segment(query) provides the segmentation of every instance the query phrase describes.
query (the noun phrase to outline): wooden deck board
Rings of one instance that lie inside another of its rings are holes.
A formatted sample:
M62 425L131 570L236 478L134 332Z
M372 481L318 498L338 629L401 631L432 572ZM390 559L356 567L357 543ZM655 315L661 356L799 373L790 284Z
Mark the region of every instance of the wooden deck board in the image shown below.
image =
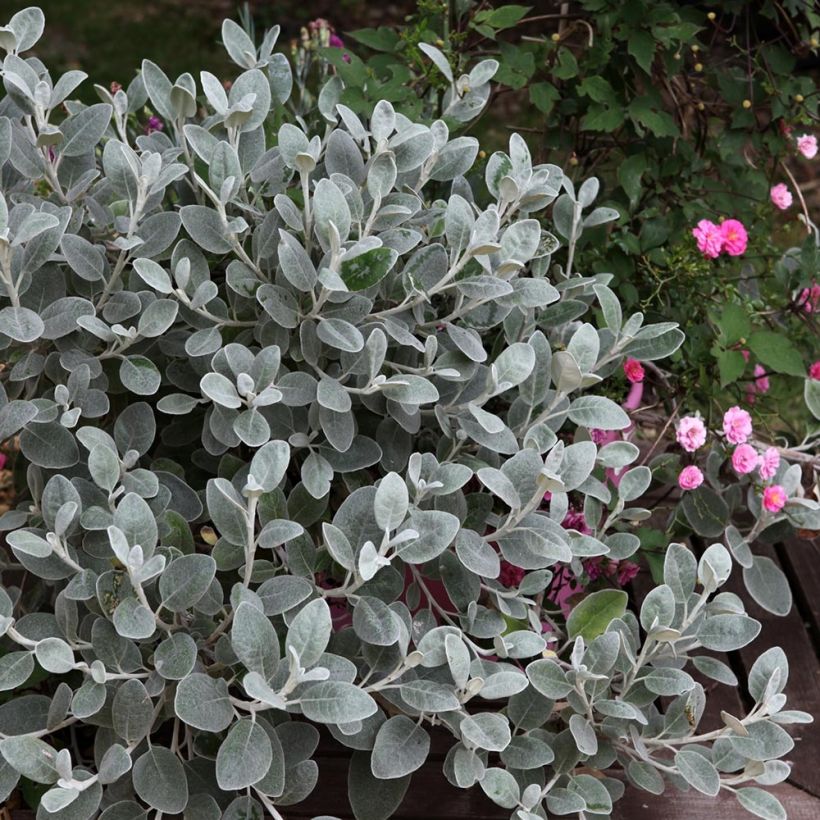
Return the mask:
M748 613L762 624L761 633L754 642L740 651L744 668L748 671L758 656L773 646L781 646L789 660L789 679L784 691L788 699L787 708L798 709L820 717L820 665L801 610L800 595L795 595L796 601L788 615L782 617L766 612L746 595L740 587L734 589L745 598ZM820 727L816 724L786 727L795 739L795 748L789 758L793 766L789 782L820 798L820 777L817 770L820 765ZM756 554L766 555L780 564L776 550L771 547L755 547ZM798 575L791 578L793 589L799 584L813 583L814 577L810 575L803 577ZM790 544L786 549L792 550L801 545ZM819 585L812 596L818 598Z

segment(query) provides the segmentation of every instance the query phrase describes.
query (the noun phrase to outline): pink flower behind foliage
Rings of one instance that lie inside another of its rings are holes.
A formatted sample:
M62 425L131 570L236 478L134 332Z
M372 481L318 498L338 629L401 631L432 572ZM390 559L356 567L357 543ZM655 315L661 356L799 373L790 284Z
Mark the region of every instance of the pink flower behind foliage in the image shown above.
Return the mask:
M150 116L147 124L145 128L145 133L150 135L151 133L164 130L164 124L162 120L156 115Z
M620 561L618 564L618 576L617 581L620 586L624 586L632 581L636 577L639 572L640 568L638 564L630 561Z
M5 469L7 461L7 457L5 453L0 453L0 470Z
M732 455L732 465L735 471L739 474L747 474L753 472L758 463L758 455L755 449L749 444L740 444L734 451Z
M763 480L769 480L774 477L779 467L780 461L780 455L778 449L774 447L768 447L760 457L759 466L759 471L760 475Z
M697 416L684 416L680 421L677 428L676 437L679 444L688 452L693 452L700 448L706 442L706 429L701 419Z
M779 183L770 189L770 197L772 202L778 209L785 210L792 206L793 198L788 186L783 183Z
M727 410L723 419L723 429L728 441L733 444L744 444L752 433L752 426L751 417L748 412L735 405Z
M810 365L808 374L810 379L820 381L820 359Z
M591 440L600 447L613 441L617 440L617 434L613 431L606 431L595 428L589 430Z
M761 393L766 393L770 388L770 383L767 372L763 366L759 364L757 364L754 369L755 382L754 382L756 390Z
M525 570L502 559L501 562L501 571L499 577L499 582L505 587L510 588L519 586L525 575Z
M561 525L564 529L575 529L583 535L590 535L592 532L585 519L584 513L571 507L568 511Z
M694 490L702 484L704 479L702 471L697 466L689 465L682 470L679 476L678 481L680 488L684 490Z
M806 158L811 159L815 157L818 151L818 145L817 138L813 135L804 134L796 138L797 150Z
M623 365L624 372L628 381L634 384L642 382L645 376L645 372L643 367L639 361L633 358L627 358Z
M601 578L607 578L621 586L628 584L636 577L640 569L638 564L627 560L615 561L601 556L597 556L583 561L584 569L590 581L595 581Z
M769 512L776 513L783 509L788 498L785 489L780 485L772 485L765 488L763 492L762 502L764 509Z
M802 290L797 300L798 306L802 306L805 311L809 313L819 312L820 308L820 285L815 282L811 287L807 287Z
M720 225L720 232L723 240L722 245L723 250L731 256L738 256L743 254L747 250L748 238L747 231L741 222L735 219L727 219Z
M724 239L720 227L709 220L699 220L697 226L691 231L696 240L698 248L705 257L712 259L718 257L723 247Z

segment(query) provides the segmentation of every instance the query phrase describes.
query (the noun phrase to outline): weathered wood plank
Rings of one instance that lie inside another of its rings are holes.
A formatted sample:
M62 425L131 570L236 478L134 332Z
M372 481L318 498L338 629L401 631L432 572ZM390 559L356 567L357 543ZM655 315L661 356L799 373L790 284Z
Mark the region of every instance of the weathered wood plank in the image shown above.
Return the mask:
M616 806L612 820L711 820L718 815L723 820L749 820L750 815L741 808L734 797L724 793L715 799L693 792L684 795L673 791L658 797L630 788ZM472 808L465 796L476 790L465 792L455 789L443 780L444 786L425 776L425 767L414 779L412 790L405 803L394 816L395 820L445 820L470 817L474 820L507 820L511 812L494 806L485 797ZM346 770L340 758L334 758L332 764L339 769L335 776L325 778L310 800L298 806L283 809L283 816L288 820L299 820L327 813L348 820L352 818L346 797ZM769 789L782 801L790 820L816 820L820 815L820 799L787 783ZM34 820L34 812L17 810L9 814L10 820ZM447 791L455 792L456 810L451 796ZM319 764L331 763L322 759ZM0 818L5 819L0 808Z
M800 709L816 716L820 714L820 664L797 602L787 616L781 617L768 613L751 600L738 579L733 579L733 590L744 597L749 615L762 622L761 633L753 643L739 652L747 673L759 654L774 646L780 646L786 654L789 662L789 679L785 691L789 701L787 708ZM814 725L788 727L797 744L790 757L793 767L789 781L813 795L820 797L820 779L817 774L820 763L820 733ZM756 546L755 553L768 556L780 564L774 547ZM816 598L820 589L818 585L813 594ZM789 545L788 550L796 550L795 545ZM813 582L809 575L808 584Z
M820 538L808 540L795 537L787 541L778 548L778 553L782 560L783 567L788 575L802 615L814 632L816 642L820 637Z
M415 773L405 800L393 816L396 820L460 820L465 817L474 820L508 820L511 812L496 806L485 797L478 786L469 790L461 790L449 785L440 770L440 764L431 762ZM654 796L629 787L613 813L613 820L711 820L719 814L721 820L748 820L750 816L732 795L724 794L715 799L692 791L684 794L671 789L662 796ZM352 820L353 816L347 801L347 761L339 757L318 760L320 772L319 784L311 797L299 805L283 811L287 820L300 820L327 813L345 820ZM784 803L790 820L818 820L820 816L820 799L785 782L771 789Z
M657 797L630 788L612 813L613 820L697 820L713 820L718 817L722 820L749 820L752 816L741 807L734 796L723 792L715 799L693 791L683 794L671 791L663 796ZM820 800L788 783L784 783L768 789L780 799L786 809L789 820L817 820L820 816Z

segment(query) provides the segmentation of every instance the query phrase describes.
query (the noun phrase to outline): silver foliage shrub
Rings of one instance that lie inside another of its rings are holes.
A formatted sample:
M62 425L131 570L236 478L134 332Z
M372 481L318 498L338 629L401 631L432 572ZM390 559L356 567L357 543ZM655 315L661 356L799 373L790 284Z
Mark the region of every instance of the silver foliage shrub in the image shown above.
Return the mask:
M787 661L778 648L761 655L748 681L755 708L715 731L699 732L705 691L686 668L736 687L733 671L701 650L733 650L750 643L760 630L735 595L719 591L733 567L727 548L714 543L699 561L680 543L669 546L663 580L634 616L620 590L593 592L564 620L543 597L557 565L579 573L583 557L633 555L651 472L641 465L628 470L615 494L602 480L603 468L630 468L639 450L625 441L597 448L589 431L627 428L630 419L600 388L627 356L650 361L672 354L684 336L677 327L624 316L606 274L585 277L570 270L581 231L618 216L594 205L599 183L590 178L577 191L556 165L534 166L520 136L489 160L484 183L468 175L479 148L473 137L450 138L445 121L419 126L380 102L365 122L341 103L335 78L322 93L323 133L306 133L297 121L270 127L290 93L290 72L271 31L258 51L239 26L225 22L224 45L241 70L229 92L210 74L171 79L147 60L131 86L88 108L68 98L86 75L73 70L54 82L37 58L21 56L43 32L42 12L27 8L0 31L6 96L0 104L0 244L2 379L0 440L18 436L28 486L17 507L0 517L9 550L2 566L0 688L12 696L0 710L0 800L24 777L45 787L37 818L116 820L183 813L198 820L275 816L313 791L318 723L353 750L348 794L359 819L389 817L427 756L434 724L453 734L444 774L459 787L478 786L519 820L557 815L608 816L626 781L657 795L668 785L715 795L724 788L760 818L785 816L764 788L786 778L792 741L782 726L809 718L784 708ZM447 107L456 120L480 112L495 63L453 82ZM127 118L147 103L165 120L166 130L134 137ZM570 492L582 498L593 536L561 528ZM550 262L560 240L540 226L549 205L570 259L564 270ZM527 571L513 589L498 582L501 558ZM66 738L93 726L93 760ZM446 605L429 588L439 581L447 592ZM40 667L36 690L19 692Z

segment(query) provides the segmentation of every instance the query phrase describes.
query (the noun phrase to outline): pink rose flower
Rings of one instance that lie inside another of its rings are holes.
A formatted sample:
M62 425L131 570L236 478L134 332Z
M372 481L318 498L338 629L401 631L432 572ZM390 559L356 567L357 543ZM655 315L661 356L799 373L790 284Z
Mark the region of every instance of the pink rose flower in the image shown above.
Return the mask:
M678 478L678 483L681 489L686 490L694 490L702 484L704 479L703 473L697 466L689 465L682 470Z
M788 498L785 489L780 485L770 485L764 489L763 493L762 502L764 509L769 512L776 513L783 509Z
M706 442L706 429L701 419L697 416L684 416L677 425L676 439L686 452L693 452L700 448Z
M809 369L809 378L813 380L820 380L820 359L812 363Z
M813 135L804 134L796 138L797 150L805 157L812 160L816 155L818 151L818 147L817 138Z
M744 444L752 433L752 426L751 417L748 412L735 405L727 410L723 419L723 429L728 441L733 444Z
M642 382L645 376L645 372L643 367L639 361L633 358L627 358L622 366L627 379L633 384Z
M735 219L727 219L721 224L720 229L722 240L722 248L731 256L737 256L741 255L746 251L748 243L748 235L745 228L741 222Z
M779 467L780 461L780 454L777 448L773 447L768 447L760 457L759 464L759 470L761 478L765 480L769 480L774 477Z
M758 463L758 455L755 449L749 444L740 444L734 451L732 455L732 465L735 471L739 474L747 474L753 472Z
M698 248L705 257L712 259L718 257L723 247L724 238L720 227L709 220L699 220L697 226L691 231L696 240Z
M770 197L773 204L778 208L782 210L788 209L793 204L793 198L788 186L783 183L779 183L771 188L770 193Z
M755 381L754 383L758 392L765 393L770 389L770 382L765 369L761 364L756 364L754 370Z

